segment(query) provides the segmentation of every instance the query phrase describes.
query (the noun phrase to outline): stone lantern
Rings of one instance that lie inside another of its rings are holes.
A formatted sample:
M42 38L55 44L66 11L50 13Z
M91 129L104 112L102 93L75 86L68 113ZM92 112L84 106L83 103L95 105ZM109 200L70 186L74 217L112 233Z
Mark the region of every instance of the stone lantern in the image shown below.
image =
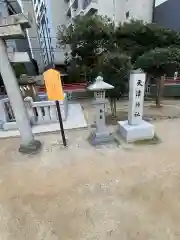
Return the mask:
M105 122L105 106L108 102L105 97L106 90L110 90L114 88L115 87L103 81L103 77L99 76L98 76L93 84L91 84L88 88L89 91L93 91L95 100L93 101L93 105L95 105L96 111L96 130L91 135L90 140L92 144L93 145L97 145L103 143L109 142L113 140L112 134L109 132Z

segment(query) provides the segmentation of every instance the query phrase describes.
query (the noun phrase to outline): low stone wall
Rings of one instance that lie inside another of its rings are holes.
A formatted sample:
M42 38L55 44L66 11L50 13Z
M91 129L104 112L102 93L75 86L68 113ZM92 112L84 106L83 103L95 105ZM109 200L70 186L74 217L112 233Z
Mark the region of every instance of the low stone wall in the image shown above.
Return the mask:
M25 104L29 118L32 125L46 124L58 122L58 117L56 109L56 105L54 101L44 101L34 102L32 98L28 96L25 100L24 98ZM17 125L15 119L15 118L10 102L8 98L6 98L0 100L0 128L4 130L8 130L17 129ZM68 114L68 105L67 94L64 94L65 98L63 101L59 101L63 121L66 121Z

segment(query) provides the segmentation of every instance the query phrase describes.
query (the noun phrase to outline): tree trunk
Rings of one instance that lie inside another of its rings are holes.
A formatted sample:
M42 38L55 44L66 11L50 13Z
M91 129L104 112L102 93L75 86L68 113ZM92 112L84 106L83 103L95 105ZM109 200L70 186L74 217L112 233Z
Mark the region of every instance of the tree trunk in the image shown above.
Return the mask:
M161 106L161 97L162 99L164 85L165 75L164 76L160 76L162 77L157 81L156 86L157 90L156 95L156 106L159 107Z
M116 117L116 99L110 99L110 105L111 109L112 117Z
M150 79L151 75L147 74L146 76L145 89L145 97L148 97L150 93L146 90L148 90L148 86L150 83Z
M116 100L115 98L114 100L114 117L118 116L117 115Z
M158 106L159 98L159 96L158 98L159 94L160 80L158 79L156 79L156 97L155 102L156 100L156 106Z

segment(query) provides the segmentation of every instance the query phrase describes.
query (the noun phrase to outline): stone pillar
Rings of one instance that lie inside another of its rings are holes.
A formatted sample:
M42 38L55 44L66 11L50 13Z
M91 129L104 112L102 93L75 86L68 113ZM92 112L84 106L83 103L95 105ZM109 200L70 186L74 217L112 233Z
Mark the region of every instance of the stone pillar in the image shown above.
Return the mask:
M154 135L155 129L153 125L147 122L142 119L143 115L144 99L145 84L146 74L144 73L140 70L136 70L131 72L130 78L129 91L129 103L128 120L126 121L122 121L118 122L119 126L119 131L123 138L128 142L133 142L138 140L151 139L155 136Z
M2 100L0 100L0 127L1 129L3 125L6 121L7 123L7 118L5 108L4 101Z
M146 74L137 72L137 73L132 72L130 76L129 93L129 104L128 119L128 123L131 125L136 125L141 124L142 120L143 111L144 103L145 82L146 78Z
M21 137L21 145L19 151L25 153L31 153L37 151L40 147L41 145L39 141L35 141L33 136L32 131L25 107L23 101L15 75L12 67L9 61L8 56L6 49L5 41L1 39L0 40L0 71L5 85L9 100L10 100L14 113Z
M26 97L24 100L24 102L28 115L30 122L31 126L32 125L36 123L36 118L34 110L32 106L33 100L33 98L31 97Z
M101 101L95 101L94 104L96 108L96 132L99 133L107 132L107 128L105 122L105 104L109 103L104 99L99 100Z
M105 104L106 104L109 102L105 99L100 99L97 101L96 99L93 103L96 109L96 130L92 133L90 137L90 141L92 145L96 145L105 143L114 141L113 135L110 132L105 122Z

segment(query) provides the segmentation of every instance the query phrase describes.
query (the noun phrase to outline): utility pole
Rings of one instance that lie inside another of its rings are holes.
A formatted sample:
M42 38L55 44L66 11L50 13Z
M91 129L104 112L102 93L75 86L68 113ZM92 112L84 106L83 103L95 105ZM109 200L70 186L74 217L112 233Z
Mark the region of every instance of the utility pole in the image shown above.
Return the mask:
M23 37L24 33L22 28L26 28L29 27L29 20L27 15L27 17L23 14L18 14L16 15L11 15L5 19L1 19L0 24L0 70L9 99L14 113L17 125L18 126L21 138L21 143L19 151L23 153L28 153L28 154L37 152L41 146L41 142L34 140L30 123L27 113L20 91L15 74L8 57L7 48L5 42L6 39L13 39Z

